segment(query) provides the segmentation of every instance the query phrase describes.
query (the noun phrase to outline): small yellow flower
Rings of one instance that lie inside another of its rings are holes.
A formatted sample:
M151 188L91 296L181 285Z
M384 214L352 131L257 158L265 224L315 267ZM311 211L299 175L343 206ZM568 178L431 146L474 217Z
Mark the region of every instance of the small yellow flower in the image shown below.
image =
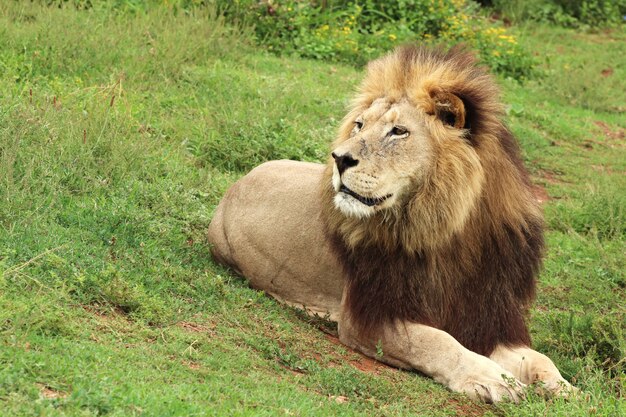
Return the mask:
M389 37L390 40L395 41L397 38L398 37L394 34L390 34Z
M492 54L493 55L497 57L501 56L500 55L500 52L498 51L493 51Z

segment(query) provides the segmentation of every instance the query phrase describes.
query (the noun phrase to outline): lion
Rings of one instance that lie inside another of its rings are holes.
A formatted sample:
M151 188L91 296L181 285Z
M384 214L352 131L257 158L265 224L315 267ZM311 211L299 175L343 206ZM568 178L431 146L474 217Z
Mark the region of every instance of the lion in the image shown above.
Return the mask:
M535 198L514 137L503 122L503 109L495 81L467 50L405 46L369 63L366 76L344 119L326 165L283 160L263 163L234 184L218 205L208 232L214 258L248 279L252 287L262 290L280 301L337 321L340 342L367 355L395 367L420 371L452 390L486 402L521 401L527 384L539 383L545 393L567 395L574 390L549 358L531 349L526 319L533 299L544 246L542 213Z

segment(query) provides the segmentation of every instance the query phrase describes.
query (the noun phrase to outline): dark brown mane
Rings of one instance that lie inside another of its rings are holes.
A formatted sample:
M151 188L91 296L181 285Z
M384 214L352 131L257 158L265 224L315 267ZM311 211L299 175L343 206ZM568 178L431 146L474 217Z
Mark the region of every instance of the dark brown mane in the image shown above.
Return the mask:
M363 96L374 93L388 74L381 63L403 67L401 77L416 73L422 64L428 76L440 67L444 68L442 84L461 98L466 107L469 139L479 156L485 171L485 182L477 202L462 229L453 234L445 243L435 248L427 246L417 250L406 250L399 239L348 245L336 226L342 222L336 212L326 211L328 234L346 276L346 306L352 320L361 332L371 335L384 325L398 319L426 324L448 332L467 348L482 355L489 355L498 344L515 345L530 345L530 337L524 320L535 293L535 280L540 268L543 248L543 221L531 192L528 176L519 155L519 148L513 136L501 121L502 114L495 84L471 54L460 50L444 51L405 47L369 66L376 79L369 84L366 79ZM408 208L395 220L369 222L397 232L413 224L408 217L416 214ZM333 192L327 177L323 185L326 204L330 206ZM413 81L395 81L395 86Z
M470 350L488 356L499 342L509 345L530 345L530 338L525 322L528 309L535 295L535 278L539 270L543 244L541 222L530 220L530 227L521 235L504 225L505 234L491 231L469 245L462 235L456 235L446 248L437 253L422 253L408 254L400 248L392 252L374 246L349 250L338 235L332 235L332 241L341 261L347 281L346 304L351 317L364 334L372 334L385 324L397 319L426 324L446 331Z

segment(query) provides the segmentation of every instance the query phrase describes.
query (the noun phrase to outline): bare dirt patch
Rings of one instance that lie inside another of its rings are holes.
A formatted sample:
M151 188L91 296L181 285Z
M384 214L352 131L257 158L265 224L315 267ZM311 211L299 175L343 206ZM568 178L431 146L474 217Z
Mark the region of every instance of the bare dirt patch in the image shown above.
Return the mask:
M606 141L603 141L602 143L612 148L616 147L621 148L626 147L626 129L621 128L617 128L613 129L610 125L602 121L594 121L594 124L599 127L603 134Z
M342 344L337 337L327 334L324 337L332 343L343 347L359 357L355 360L353 357L341 356L342 360L348 363L355 368L363 372L378 375L382 370L391 368L389 366L366 356L361 353L350 348Z
M495 413L499 416L503 416L503 414L499 413L492 407L486 405L470 402L463 402L458 400L453 397L445 402L441 407L448 407L452 408L456 411L454 415L469 417L482 417L486 412Z
M53 399L66 398L69 394L65 392L58 390L57 390L46 385L41 383L37 383L36 385L37 385L40 391L41 396L46 399Z
M89 339L97 343L101 342L99 335L107 333L120 334L120 333L127 334L132 331L132 327L133 325L126 312L114 306L103 305L94 305L82 305L81 307L93 317L95 318L95 328L97 332L91 334Z
M201 368L200 364L199 364L196 362L186 360L182 360L181 362L182 364L190 369L194 370L198 370Z
M562 173L553 170L542 168L538 168L534 176L534 183L541 182L553 185L557 185L562 184L567 182L561 177Z
M214 326L209 326L191 322L183 321L176 323L176 327L177 326L185 330L196 333L207 333L214 329Z
M538 184L533 184L532 188L533 194L535 198L538 203L542 204L551 199L549 195L544 187Z
M622 175L626 175L626 171L622 171L616 170L609 166L601 165L591 165L590 167L596 172L603 174L610 175L617 174Z
M608 77L612 75L613 75L614 71L613 68L609 68L611 67L607 68L606 68L601 71L601 75L604 77Z
M331 395L330 397L329 395L329 399L334 400L336 403L341 404L349 402L349 401L348 397L344 396L335 396Z

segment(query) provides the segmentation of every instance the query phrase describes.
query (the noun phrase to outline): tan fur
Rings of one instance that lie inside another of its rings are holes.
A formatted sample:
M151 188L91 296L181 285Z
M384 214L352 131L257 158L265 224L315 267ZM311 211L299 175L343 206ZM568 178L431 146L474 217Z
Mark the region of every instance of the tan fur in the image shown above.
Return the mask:
M473 322L473 312L494 311L496 315L525 308L535 288L529 281L527 289L494 289L504 283L536 272L542 236L534 236L541 224L541 213L531 194L526 173L517 157L515 145L501 122L502 108L494 82L476 64L471 54L456 50L446 52L417 48L401 48L369 65L367 75L341 126L326 166L290 161L272 161L257 168L236 183L220 203L208 231L214 257L246 277L252 285L281 300L338 321L341 342L391 365L423 372L453 390L491 403L507 398L517 401L523 397L523 385L542 380L551 393L565 393L572 389L548 358L530 349L525 342L512 342L519 329L523 341L525 328L522 321L509 339L497 340L498 334L483 325L493 317L477 315ZM523 251L534 266L518 276L495 276L480 255L490 238L505 257ZM495 338L496 347L471 338L474 329ZM475 287L492 297L482 301L462 292ZM459 274L467 273L477 282L464 282ZM368 316L379 321L366 331ZM360 197L351 196L344 186ZM459 339L476 349L468 349Z

